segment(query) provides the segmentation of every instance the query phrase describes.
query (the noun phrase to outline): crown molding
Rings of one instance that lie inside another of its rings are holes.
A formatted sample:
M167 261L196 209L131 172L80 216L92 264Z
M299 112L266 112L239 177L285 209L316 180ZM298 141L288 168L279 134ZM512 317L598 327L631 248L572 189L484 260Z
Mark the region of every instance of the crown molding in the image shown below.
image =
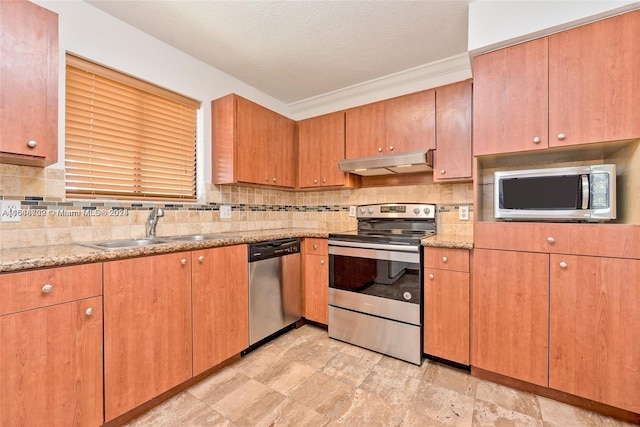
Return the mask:
M426 64L323 94L288 104L292 116L297 120L357 106L377 101L407 94L471 78L471 69L469 56L467 52L438 61Z

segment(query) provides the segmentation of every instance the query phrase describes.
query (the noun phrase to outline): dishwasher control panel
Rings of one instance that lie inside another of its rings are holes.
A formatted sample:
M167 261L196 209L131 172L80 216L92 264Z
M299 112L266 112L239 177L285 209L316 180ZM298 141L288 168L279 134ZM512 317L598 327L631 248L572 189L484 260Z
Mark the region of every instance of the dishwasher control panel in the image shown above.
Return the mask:
M271 258L295 254L300 252L300 239L282 239L278 240L275 240L252 243L248 245L249 262L253 262Z

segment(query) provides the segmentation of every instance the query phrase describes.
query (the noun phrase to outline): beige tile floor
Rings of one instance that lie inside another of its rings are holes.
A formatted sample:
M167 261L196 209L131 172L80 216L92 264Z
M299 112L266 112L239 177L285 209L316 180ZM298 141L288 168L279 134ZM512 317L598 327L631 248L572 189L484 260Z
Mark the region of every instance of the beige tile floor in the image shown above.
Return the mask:
M492 426L595 427L631 426L625 423L551 400L475 378L463 371L425 360L420 367L328 338L326 330L306 324L270 342L132 421L128 426L190 426L296 426L462 426Z

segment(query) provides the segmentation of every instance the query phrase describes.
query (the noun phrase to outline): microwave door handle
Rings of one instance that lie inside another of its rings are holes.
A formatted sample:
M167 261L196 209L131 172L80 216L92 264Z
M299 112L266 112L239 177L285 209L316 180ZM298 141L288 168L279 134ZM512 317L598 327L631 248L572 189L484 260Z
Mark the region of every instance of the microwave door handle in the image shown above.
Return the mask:
M581 176L582 198L582 205L580 209L585 210L589 208L589 198L590 194L589 187L589 179L588 175L583 175Z

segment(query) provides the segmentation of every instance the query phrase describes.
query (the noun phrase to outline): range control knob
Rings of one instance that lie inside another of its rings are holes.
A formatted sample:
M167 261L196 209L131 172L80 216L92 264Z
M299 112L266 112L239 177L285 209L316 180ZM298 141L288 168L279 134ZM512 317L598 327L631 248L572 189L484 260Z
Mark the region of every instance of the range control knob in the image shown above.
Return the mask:
M423 210L423 211L426 215L430 214L431 211L430 208L426 207Z
M368 208L368 212L369 214L373 214L374 213L374 209L372 208Z
M414 208L413 211L415 215L418 215L420 213L420 209L418 208Z
M360 208L360 213L364 215L366 213L366 209L364 208Z

